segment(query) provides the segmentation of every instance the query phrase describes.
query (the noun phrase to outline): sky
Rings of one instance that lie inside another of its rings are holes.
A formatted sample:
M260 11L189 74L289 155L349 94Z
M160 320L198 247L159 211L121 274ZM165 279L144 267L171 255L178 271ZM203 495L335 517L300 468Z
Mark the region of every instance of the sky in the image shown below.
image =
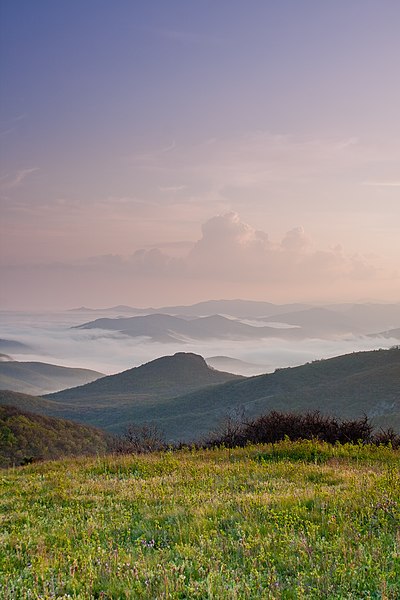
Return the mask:
M396 0L279 0L168 0L143 2L94 0L2 0L0 11L0 134L1 260L0 307L6 309L68 308L82 304L97 307L119 304L142 306L196 302L210 298L246 298L277 302L400 301L400 76L400 3Z

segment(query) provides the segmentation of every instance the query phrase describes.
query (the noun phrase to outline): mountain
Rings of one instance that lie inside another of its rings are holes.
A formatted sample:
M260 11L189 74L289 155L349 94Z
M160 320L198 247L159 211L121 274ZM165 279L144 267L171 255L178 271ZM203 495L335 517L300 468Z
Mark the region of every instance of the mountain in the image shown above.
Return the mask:
M83 306L75 308L69 309L69 312L80 313L100 313L127 314L132 315L143 314L147 314L148 311L153 312L158 312L153 309L143 309L132 307L125 305L116 305L118 306L109 307L101 309L95 309Z
M22 464L36 460L46 460L59 458L69 455L94 455L104 453L112 449L112 438L104 432L91 427L63 420L22 411L14 406L0 406L0 467L8 467Z
M180 341L187 339L226 339L231 340L260 339L268 337L278 337L283 330L279 330L273 327L257 327L218 315L190 319L162 314L155 314L151 315L124 318L100 318L75 327L79 329L99 329L116 331L132 337L147 337L154 341L165 343Z
M206 386L212 386L232 380L243 379L237 375L218 371L209 367L202 356L191 353L178 352L172 356L165 356L118 374L107 376L85 385L47 395L46 397L56 401L75 401L80 398L86 399L94 398L98 401L106 401L121 396L129 399L134 399L138 396L161 398L175 396L202 388Z
M273 316L290 311L303 310L309 307L309 305L303 304L289 304L279 305L263 301L254 301L238 299L230 300L212 300L201 302L188 306L169 306L160 308L157 312L169 314L192 316L209 316L217 314L224 314L239 318L256 318L266 316Z
M209 390L204 389L193 393L166 401L163 416L159 423L174 436L189 440L195 431L199 436L207 433L212 426L232 411L244 409L247 416L251 417L274 410L303 412L316 410L342 418L360 418L366 413L377 427L393 427L400 433L400 349L395 348L388 350L380 350L365 352L358 352L329 359L317 361L297 367L278 369L273 373L226 383ZM143 421L150 417L148 413L143 415Z
M29 409L35 412L71 419L101 427L114 432L122 431L128 423L155 422L165 433L168 440L194 441L209 433L227 415L243 409L248 417L259 415L274 410L303 412L313 410L343 418L358 418L367 413L377 427L392 427L400 432L400 349L358 352L325 360L315 361L302 366L276 370L274 373L247 378L236 377L209 369L202 358L195 355L178 355L162 358L122 374L100 379L93 383L38 399L19 395L13 400L6 396L0 403L14 404L17 400L19 407L28 407L27 399L31 398ZM226 383L218 384L217 377L225 379ZM205 378L200 373L207 374ZM117 380L122 375L122 381Z
M308 304L289 304L279 305L263 301L252 301L239 299L229 300L220 299L222 300L212 300L201 302L191 305L166 306L158 308L149 307L145 308L140 308L123 305L100 309L95 309L84 307L71 309L71 312L97 312L118 314L143 315L157 314L158 313L170 315L195 317L210 316L217 314L224 314L239 318L254 318L277 315L290 311L303 310L310 307Z
M343 332L370 333L400 327L400 303L388 304L373 303L353 304L334 304L318 307L307 304L294 303L281 305L262 301L252 301L239 299L229 300L220 300L211 300L190 305L138 308L122 305L101 309L94 309L83 307L76 309L71 309L75 312L90 313L108 313L113 316L126 315L132 316L161 314L182 317L200 317L216 315L227 315L240 319L265 319L269 321L277 320L298 325L303 318L302 327L327 327L329 333ZM332 313L341 316L336 321ZM295 315L300 312L304 313L297 319Z
M7 389L29 394L38 395L53 392L70 387L90 382L104 376L104 374L88 369L74 368L70 368L39 362L4 361L0 361L0 389Z
M65 411L69 409L67 404L62 406L50 400L24 393L0 389L0 406L5 406L9 405L17 408L22 411L27 411L47 415L51 415L56 417L61 416L65 416ZM59 413L61 407L61 413Z
M293 337L325 337L333 335L354 334L360 334L363 330L359 325L354 323L352 319L349 315L336 312L332 310L322 307L314 307L304 310L279 314L279 321L296 327L282 332ZM274 320L270 318L261 319L267 323Z

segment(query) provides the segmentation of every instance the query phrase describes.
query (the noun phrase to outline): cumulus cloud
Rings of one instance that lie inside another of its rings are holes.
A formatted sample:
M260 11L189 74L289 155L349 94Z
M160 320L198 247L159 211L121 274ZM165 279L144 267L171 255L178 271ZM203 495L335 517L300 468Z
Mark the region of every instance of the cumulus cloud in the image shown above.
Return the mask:
M289 300L302 299L343 298L376 297L377 281L381 282L380 291L393 295L398 286L398 275L384 272L374 266L372 257L346 253L340 245L329 248L318 248L301 227L292 228L278 240L270 238L268 234L243 221L236 212L228 212L213 217L204 222L199 239L192 246L186 241L180 250L166 244L155 247L142 247L129 256L111 254L73 261L4 268L2 276L6 283L3 293L5 305L14 301L14 295L38 303L45 298L49 305L98 304L101 297L103 305L121 303L121 298L132 298L135 305L160 303L179 303L214 297L252 297Z
M210 219L202 226L202 236L187 256L186 261L189 272L209 277L215 276L232 280L284 281L299 280L309 281L313 279L322 280L343 277L370 277L376 271L361 256L347 256L339 246L326 250L316 249L301 226L287 232L281 241L275 242L270 241L267 233L256 229L241 220L237 213L230 212Z
M136 250L132 255L124 257L116 254L96 256L70 263L54 263L54 267L59 269L63 267L115 275L120 274L129 277L158 277L180 279L214 280L236 282L255 282L262 285L270 282L287 284L329 281L337 279L369 279L377 275L377 271L367 259L360 255L347 255L340 245L326 249L316 248L301 226L288 231L280 241L272 241L266 232L257 229L242 220L236 212L228 212L211 218L202 225L200 238L194 243L184 242L179 256L166 244L163 249L159 247L143 248Z

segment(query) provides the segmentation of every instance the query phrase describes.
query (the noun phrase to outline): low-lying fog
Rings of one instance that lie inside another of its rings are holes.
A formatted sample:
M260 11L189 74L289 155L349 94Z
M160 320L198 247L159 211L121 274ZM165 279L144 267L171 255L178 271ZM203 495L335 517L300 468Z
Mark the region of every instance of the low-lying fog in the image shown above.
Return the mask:
M270 339L243 341L207 340L170 343L150 342L144 338L132 338L113 331L75 329L71 327L104 315L98 313L94 316L71 312L55 313L21 313L4 311L1 313L2 323L1 338L21 342L31 347L25 353L4 352L11 355L13 359L24 361L41 361L64 366L88 368L108 374L116 373L162 356L181 351L198 353L205 357L227 356L247 362L235 371L247 375L271 372L277 368L298 365L317 359L326 358L355 351L388 348L399 343L397 339L374 338L359 336L348 336L336 339L316 339L296 340Z

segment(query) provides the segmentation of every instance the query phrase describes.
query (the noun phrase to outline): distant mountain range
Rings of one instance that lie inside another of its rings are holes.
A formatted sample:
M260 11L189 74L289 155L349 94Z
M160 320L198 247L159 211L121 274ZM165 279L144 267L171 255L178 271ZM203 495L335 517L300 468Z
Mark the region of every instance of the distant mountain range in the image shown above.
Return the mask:
M87 383L104 376L104 374L88 369L64 367L46 363L38 362L23 362L11 360L0 360L0 389L7 389L29 394L38 395L44 394Z
M276 304L268 302L237 299L235 300L211 300L190 305L166 306L158 308L138 308L122 305L101 309L82 307L71 310L77 313L110 313L114 316L121 315L128 315L132 316L156 314L165 314L179 316L194 317L209 316L217 314L227 315L241 319L255 319L276 317L314 309L322 308L341 315L359 329L371 332L398 327L400 326L400 303L385 304L379 303L359 303L331 304L320 306L309 304L294 303L290 304Z
M212 300L201 302L191 305L186 305L168 306L157 308L150 307L146 308L138 308L122 305L101 309L95 309L84 307L72 309L72 312L109 312L115 314L144 315L160 313L164 314L195 317L208 316L219 314L225 314L239 318L254 318L278 315L286 312L298 310L303 310L310 307L310 305L296 303L279 305L268 302L237 299L233 300Z
M222 301L205 302L190 306L165 307L157 312L153 309L147 309L147 314L125 317L101 318L76 326L82 329L100 329L116 331L132 337L145 337L152 341L169 342L190 340L223 339L234 340L276 338L291 340L299 340L309 338L319 338L324 339L337 337L376 334L388 338L389 329L395 336L400 324L400 304L332 305L328 307L312 307L300 304L286 305L274 305L266 302ZM145 310L126 307L115 307L109 311L125 308L125 312ZM220 311L212 314L211 310Z
M281 330L266 326L257 327L218 315L190 319L162 314L151 315L123 318L102 318L77 326L78 329L99 329L115 331L133 337L146 337L153 341L166 343L189 340L221 339L226 340L237 340L260 339L270 337L278 337L282 332L288 334L288 329Z
M400 432L400 349L365 352L358 352L291 368L280 369L271 374L242 378L210 369L202 357L192 354L179 353L170 357L164 357L123 373L100 379L90 384L38 398L8 392L0 392L0 404L16 404L19 408L70 419L98 426L114 432L122 431L128 423L156 422L170 440L194 441L209 433L228 414L241 409L250 417L274 410L302 412L316 410L343 418L358 418L367 413L376 426L392 427Z

